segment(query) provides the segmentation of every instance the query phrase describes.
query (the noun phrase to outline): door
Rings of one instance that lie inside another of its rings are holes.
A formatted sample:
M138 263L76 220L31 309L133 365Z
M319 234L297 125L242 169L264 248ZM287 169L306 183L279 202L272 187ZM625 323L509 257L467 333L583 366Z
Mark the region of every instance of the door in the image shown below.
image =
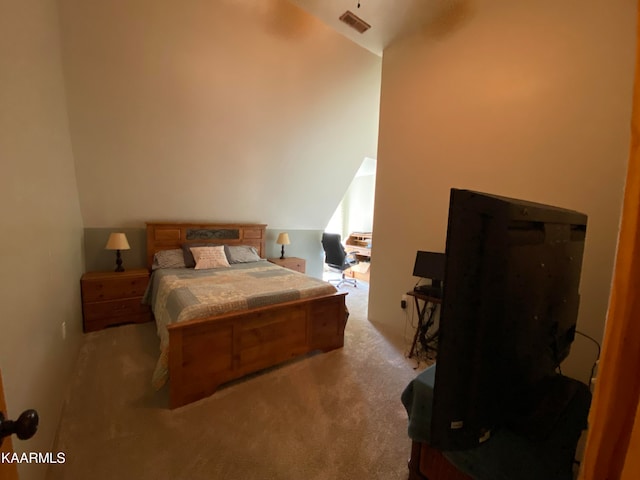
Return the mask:
M0 480L18 480L17 463L7 463L0 461ZM0 411L4 416L5 419L9 418L7 412L4 395L1 371L0 373ZM0 456L4 453L13 453L13 450L11 436L9 436L4 438L0 450Z

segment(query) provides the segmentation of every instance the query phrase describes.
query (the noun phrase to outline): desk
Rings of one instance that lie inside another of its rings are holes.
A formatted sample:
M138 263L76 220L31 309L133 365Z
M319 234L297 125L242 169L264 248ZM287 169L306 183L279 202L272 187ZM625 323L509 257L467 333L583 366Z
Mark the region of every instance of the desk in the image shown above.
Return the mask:
M410 296L413 297L418 315L418 323L412 344L409 354L409 358L413 357L418 339L425 350L436 349L429 344L437 337L437 330L431 333L429 331L433 325L434 321L434 315L438 305L442 302L441 298L433 297L418 291L413 290L406 293Z
M371 246L372 236L371 232L352 232L346 240L345 243L345 250L349 253L353 253L359 262L364 261L369 262L371 257Z

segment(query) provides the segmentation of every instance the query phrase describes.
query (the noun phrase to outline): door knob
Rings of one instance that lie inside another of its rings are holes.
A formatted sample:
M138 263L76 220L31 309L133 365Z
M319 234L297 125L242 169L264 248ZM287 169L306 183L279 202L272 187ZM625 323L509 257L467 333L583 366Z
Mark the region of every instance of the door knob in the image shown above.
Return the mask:
M21 440L25 440L31 438L36 432L39 421L38 413L34 409L30 409L23 412L16 421L6 420L3 413L0 411L0 445L2 444L4 437L14 434Z

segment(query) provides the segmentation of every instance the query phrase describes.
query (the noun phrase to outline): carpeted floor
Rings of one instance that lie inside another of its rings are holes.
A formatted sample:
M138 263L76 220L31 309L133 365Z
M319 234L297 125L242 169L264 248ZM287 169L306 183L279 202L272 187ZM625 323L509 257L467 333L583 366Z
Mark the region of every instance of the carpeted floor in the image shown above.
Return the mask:
M249 480L282 479L328 480L351 479L407 479L410 443L407 433L407 417L400 400L400 393L416 374L415 363L404 358L403 347L389 341L367 319L368 285L361 282L358 287L344 286L351 315L347 325L344 348L324 354L313 355L237 382L220 390L211 397L173 411L167 409L167 391L154 392L149 384L159 346L154 323L124 326L87 334L79 358L76 377L70 389L54 451L66 452L66 464L51 465L47 480L110 479L126 480L201 479Z

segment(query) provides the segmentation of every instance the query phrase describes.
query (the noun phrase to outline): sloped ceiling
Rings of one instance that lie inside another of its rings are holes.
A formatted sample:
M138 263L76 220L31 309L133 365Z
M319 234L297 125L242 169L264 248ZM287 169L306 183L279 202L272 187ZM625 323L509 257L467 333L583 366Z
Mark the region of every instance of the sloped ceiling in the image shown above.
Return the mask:
M80 201L85 227L137 227L150 220L256 221L275 227L324 229L365 156L376 158L381 66L381 59L342 36L316 18L285 0L230 0L177 2L168 0L140 0L96 2L60 0L64 71Z
M452 9L457 8L459 3L469 3L470 0L299 0L289 0L301 8L310 13L341 34L380 57L384 49L394 41L421 28ZM371 28L362 34L338 20L347 9L369 24Z

